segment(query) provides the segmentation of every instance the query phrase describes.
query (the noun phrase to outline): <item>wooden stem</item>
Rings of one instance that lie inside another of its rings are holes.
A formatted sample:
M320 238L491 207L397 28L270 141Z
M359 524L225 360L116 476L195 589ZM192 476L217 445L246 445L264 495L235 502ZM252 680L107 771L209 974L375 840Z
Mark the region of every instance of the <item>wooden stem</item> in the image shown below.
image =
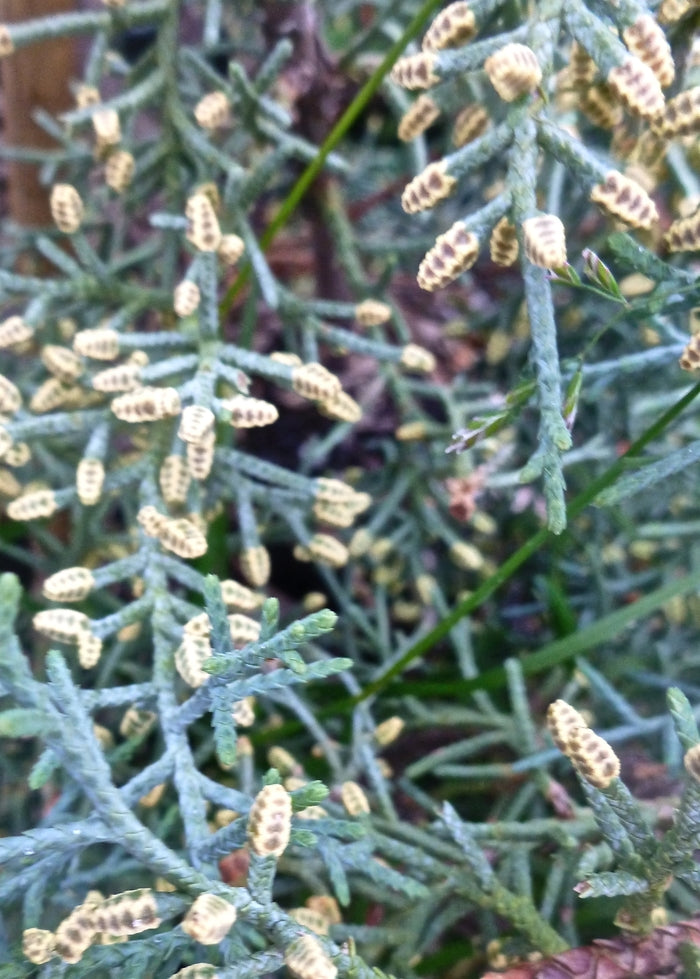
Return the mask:
M53 115L72 107L72 101L68 85L76 66L76 47L73 38L60 38L37 43L18 50L0 63L0 78L4 95L4 119L6 143L11 146L29 146L42 149L54 148L56 142L32 119L32 114L38 107ZM49 191L39 181L39 166L23 162L11 161L8 166L9 198L9 212L12 220L24 226L35 227L50 224ZM0 22L23 21L76 9L76 0L0 0Z

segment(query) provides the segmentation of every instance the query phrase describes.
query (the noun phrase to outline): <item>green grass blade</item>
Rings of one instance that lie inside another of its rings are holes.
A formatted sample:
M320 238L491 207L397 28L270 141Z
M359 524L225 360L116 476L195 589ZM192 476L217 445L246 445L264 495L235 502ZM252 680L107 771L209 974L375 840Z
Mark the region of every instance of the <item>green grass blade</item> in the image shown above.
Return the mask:
M551 642L536 652L524 656L518 660L523 673L528 676L543 672L611 640L627 626L662 606L676 596L681 596L697 590L700 585L700 570L676 579L602 618L573 634ZM463 696L478 690L492 690L505 685L506 675L504 667L496 667L482 672L475 678L463 680L406 682L392 686L392 694Z
M376 694L404 671L412 663L426 653L438 642L463 618L477 609L514 574L516 570L548 541L557 539L549 530L544 527L528 540L498 568L496 572L476 589L469 597L459 604L430 631L413 645L375 680L364 688L354 701L360 702ZM605 489L613 484L625 470L627 461L636 456L665 430L700 393L699 382L655 421L609 468L573 499L566 509L568 522L580 513Z
M291 189L274 218L261 237L260 245L263 250L268 247L278 232L283 228L322 169L328 157L366 107L379 88L382 82L408 44L421 30L430 16L441 4L441 0L426 0L399 38L390 47L379 65L348 106L321 145L315 157L307 166ZM236 297L250 277L251 265L246 264L228 290L220 303L220 314L222 318L229 312Z

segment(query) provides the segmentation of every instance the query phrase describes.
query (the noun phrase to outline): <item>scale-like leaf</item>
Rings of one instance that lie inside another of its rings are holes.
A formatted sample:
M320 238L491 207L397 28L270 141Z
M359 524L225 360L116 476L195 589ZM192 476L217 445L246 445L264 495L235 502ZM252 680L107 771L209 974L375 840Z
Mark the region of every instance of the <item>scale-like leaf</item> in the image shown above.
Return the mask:
M606 489L596 497L594 502L599 506L615 504L646 490L673 475L700 461L700 440L693 442L655 462L650 463L642 469L621 477L614 485Z

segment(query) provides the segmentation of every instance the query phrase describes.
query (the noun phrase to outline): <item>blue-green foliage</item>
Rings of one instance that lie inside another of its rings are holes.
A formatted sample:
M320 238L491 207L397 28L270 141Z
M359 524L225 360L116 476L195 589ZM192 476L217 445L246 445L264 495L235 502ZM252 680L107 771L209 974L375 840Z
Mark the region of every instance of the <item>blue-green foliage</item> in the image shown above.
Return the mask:
M692 857L700 828L700 790L689 765L673 826L663 834L620 779L601 790L572 779L538 723L546 701L561 695L596 711L610 744L654 743L673 772L697 743L697 681L675 654L692 646L697 503L677 493L685 467L697 458L698 415L686 414L674 438L598 500L624 509L572 527L572 543L519 581L499 614L485 606L532 512L558 534L566 526L565 467L581 485L679 395L693 401L676 360L689 340L683 319L700 297L695 272L658 256L653 226L643 245L594 216L586 195L612 168L638 164L667 206L698 193L690 145L668 148L664 171L649 148L648 120L624 118L611 133L584 115L586 99L628 55L621 36L647 10L643 3L473 1L476 42L460 40L430 54L439 123L401 152L394 125L411 104L395 80L385 79L365 121L341 146L323 146L323 172L271 250L279 205L369 71L376 92L386 51L424 27L438 2L276 4L134 0L8 26L15 49L58 35L88 37L76 107L58 120L37 116L57 144L51 151L2 150L41 163L43 181L74 206L36 233L7 228L0 274L0 491L7 502L1 550L34 576L22 604L16 577L0 577L0 720L9 822L0 841L0 979L144 975L243 979L277 972L315 912L321 979L437 975L478 958L486 941L515 931L524 948L551 955L580 940L574 897L614 897L623 928L649 931L660 908L695 914L700 877ZM467 288L446 292L433 303L398 271L436 258L436 234L462 220L483 251ZM456 181L435 225L399 213L399 188L433 159ZM257 852L249 818L261 789L282 784L291 798L291 831L282 855ZM510 42L530 47L543 76L510 102L500 98L485 62ZM206 892L224 897L238 915L224 939L205 946L186 930L188 909ZM567 233L568 261L547 270L527 243L523 223L539 213L559 216ZM644 626L614 645L635 594L650 587L681 602L666 613L668 637ZM483 252L495 224L512 218L520 250L518 272L494 272ZM551 626L556 650L541 686L530 687L520 653ZM444 126L466 106L483 110L489 130L455 150ZM696 73L683 22L668 29L687 69L675 85L692 89ZM565 75L574 38L594 59L588 81ZM274 564L278 555L314 566L310 579L279 581ZM442 647L419 661L411 652L450 613ZM110 896L126 906L121 933L97 928ZM474 621L453 614L458 601L491 581ZM674 506L674 547L657 562L654 547L668 537L658 502ZM118 48L134 29L146 32L146 49L131 62ZM147 928L127 912L143 888L155 910ZM559 665L599 643L605 664L579 661L572 677ZM368 812L350 815L343 803L346 786L366 796ZM394 744L383 742L377 722L391 717L405 727ZM42 277L23 271L28 243L47 269ZM503 661L503 697L480 673ZM400 689L388 684L399 664L415 667ZM120 123L112 140L99 137L106 114ZM224 112L214 126L206 121L213 93ZM669 684L670 722L654 691ZM647 275L640 293L622 275ZM540 416L535 436L528 411L534 401ZM613 395L627 404L611 423ZM565 648L579 626L585 643Z

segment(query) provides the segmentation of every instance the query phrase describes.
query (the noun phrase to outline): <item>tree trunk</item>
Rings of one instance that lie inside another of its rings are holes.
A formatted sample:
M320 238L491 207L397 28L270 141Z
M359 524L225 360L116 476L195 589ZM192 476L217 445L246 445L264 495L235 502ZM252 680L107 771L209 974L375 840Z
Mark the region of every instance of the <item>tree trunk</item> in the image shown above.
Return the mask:
M68 85L75 72L76 46L73 38L59 38L30 45L15 52L0 63L0 78L4 95L4 138L7 145L51 149L56 142L32 120L32 114L38 107L54 115L71 107L72 101ZM39 183L39 165L12 161L8 164L9 214L13 221L24 226L34 227L50 224L49 191ZM0 0L0 22L7 23L62 13L76 8L76 0Z

